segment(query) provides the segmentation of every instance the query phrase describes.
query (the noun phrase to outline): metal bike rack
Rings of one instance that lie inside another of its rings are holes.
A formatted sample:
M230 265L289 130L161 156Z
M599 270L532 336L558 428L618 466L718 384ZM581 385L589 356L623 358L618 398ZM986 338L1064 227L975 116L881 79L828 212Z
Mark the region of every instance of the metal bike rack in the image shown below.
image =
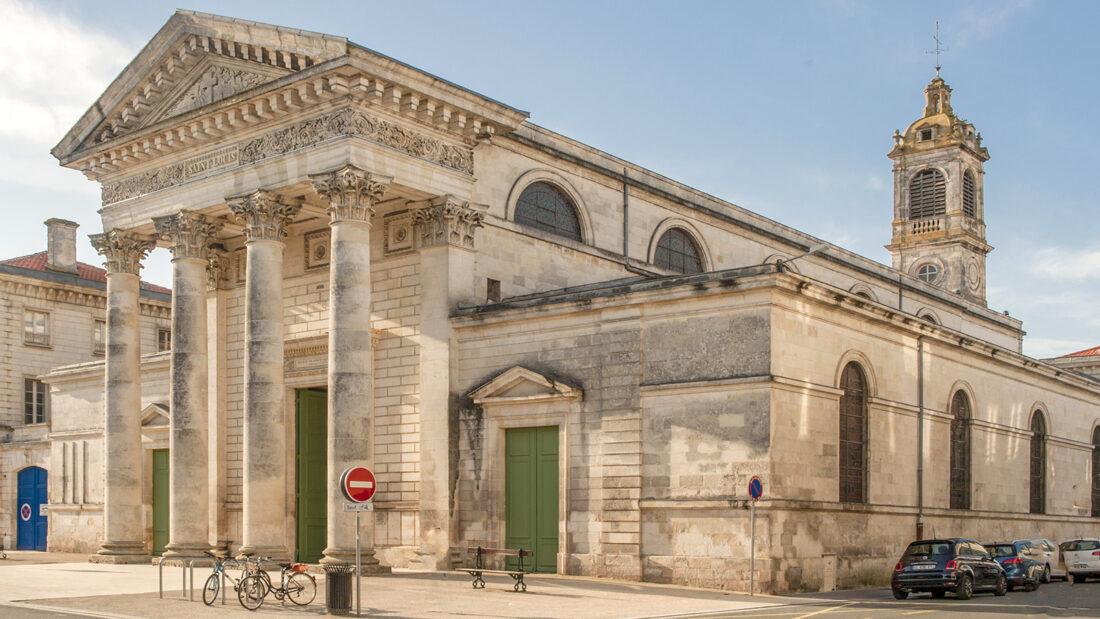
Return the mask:
M190 559L185 566L181 561L180 565L182 578L181 589L181 595L179 599L188 599L194 602L194 565L196 561L206 561L203 559ZM163 599L164 590L163 573L165 561L162 559L158 564L158 595L159 599ZM188 587L188 578L190 575L190 587ZM224 585L224 571L223 573L223 587ZM223 605L224 603L224 591L223 593Z

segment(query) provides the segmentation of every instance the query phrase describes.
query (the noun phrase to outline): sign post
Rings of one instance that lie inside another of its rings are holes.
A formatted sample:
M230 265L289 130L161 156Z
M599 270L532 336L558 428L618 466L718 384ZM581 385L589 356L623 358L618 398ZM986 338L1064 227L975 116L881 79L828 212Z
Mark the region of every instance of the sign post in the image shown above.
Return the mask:
M346 469L342 474L340 480L340 487L344 497L350 502L344 505L344 511L354 511L355 515L356 590L356 616L361 616L361 556L360 533L360 513L364 511L373 511L372 499L377 489L377 484L374 474L370 469L360 466L354 466Z
M756 501L763 495L763 485L758 476L753 476L750 481L748 487L750 498L750 596L754 596L755 574L755 511Z

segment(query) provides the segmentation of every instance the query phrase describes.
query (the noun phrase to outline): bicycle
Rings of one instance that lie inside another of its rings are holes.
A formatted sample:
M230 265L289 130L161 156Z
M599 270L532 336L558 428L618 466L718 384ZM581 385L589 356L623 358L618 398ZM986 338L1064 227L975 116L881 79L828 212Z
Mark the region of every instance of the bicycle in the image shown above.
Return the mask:
M214 559L214 571L207 579L203 589L203 602L208 606L214 605L220 591L222 573L231 582L235 591L239 591L239 585L248 570L248 562L246 558L242 567L237 560L223 558L208 551L204 551L204 554ZM229 565L241 568L242 572L240 578L234 578L227 569Z
M270 557L256 557L255 567L248 576L242 579L237 589L239 602L248 610L257 610L262 604L269 592L281 601L288 599L296 605L303 606L310 604L316 598L316 585L315 578L307 572L308 565L299 563L280 562L280 582L278 587L274 586L267 572L260 565L266 561L271 561Z

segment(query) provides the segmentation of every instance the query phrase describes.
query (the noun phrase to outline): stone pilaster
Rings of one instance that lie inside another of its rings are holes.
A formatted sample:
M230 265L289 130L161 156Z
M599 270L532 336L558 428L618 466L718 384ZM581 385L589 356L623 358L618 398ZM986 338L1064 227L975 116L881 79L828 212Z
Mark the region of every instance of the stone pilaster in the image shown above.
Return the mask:
M288 511L286 480L287 476L287 455L284 362L283 286L284 241L287 227L300 208L300 204L290 203L271 192L261 190L228 200L229 209L245 225L246 247L246 332L244 410L243 525L241 554L252 554L284 558L288 557L286 520Z
M153 247L154 243L150 238L118 230L112 230L105 233L91 235L90 239L96 250L106 258L107 278L107 310L104 442L104 540L98 552L89 559L94 562L124 563L149 561L150 557L144 543L142 487L143 471L140 418L141 407L139 298L141 261Z
M375 204L381 199L391 179L374 175L350 165L335 170L310 176L315 191L327 202L331 221L331 244L329 314L327 443L327 543L322 563L350 562L354 560L355 539L354 514L343 512L342 505L345 501L337 487L341 472L351 465L371 465L373 461L372 429L373 407L373 349L371 327L371 295L370 244L371 222ZM367 514L362 539L364 573L377 573L389 570L380 566L373 549L373 514Z
M451 444L451 426L457 413L450 410L452 393L458 393L451 372L451 310L460 302L475 301L476 285L474 274L474 243L476 230L481 227L486 206L467 203L447 194L420 206L414 213L415 237L421 254L420 265L422 295L420 345L420 549L422 565L430 569L449 570L449 548L452 542L451 514L455 512L451 501L451 450L458 447Z
M206 291L209 246L220 226L203 215L181 210L178 214L153 219L157 230L168 243L173 254L172 345L170 357L169 508L169 540L164 553L165 558L199 558L211 547L208 528L209 501L208 488L208 360Z

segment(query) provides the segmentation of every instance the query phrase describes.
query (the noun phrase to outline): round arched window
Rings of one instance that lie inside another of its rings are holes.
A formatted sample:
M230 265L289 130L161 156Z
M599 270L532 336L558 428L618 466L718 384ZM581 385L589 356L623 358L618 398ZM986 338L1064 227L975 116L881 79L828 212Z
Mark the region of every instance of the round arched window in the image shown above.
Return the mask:
M916 174L910 182L909 191L909 220L918 219L942 215L946 213L946 181L942 173L933 169L926 169Z
M703 264L699 248L692 236L681 228L673 227L664 232L658 241L654 258L654 265L683 274L694 274L703 272Z
M935 284L940 278L940 268L934 264L928 263L920 266L917 271L917 278L929 284Z
M575 206L562 190L549 183L536 181L524 189L517 202L514 217L516 222L553 234L582 242L581 227Z

